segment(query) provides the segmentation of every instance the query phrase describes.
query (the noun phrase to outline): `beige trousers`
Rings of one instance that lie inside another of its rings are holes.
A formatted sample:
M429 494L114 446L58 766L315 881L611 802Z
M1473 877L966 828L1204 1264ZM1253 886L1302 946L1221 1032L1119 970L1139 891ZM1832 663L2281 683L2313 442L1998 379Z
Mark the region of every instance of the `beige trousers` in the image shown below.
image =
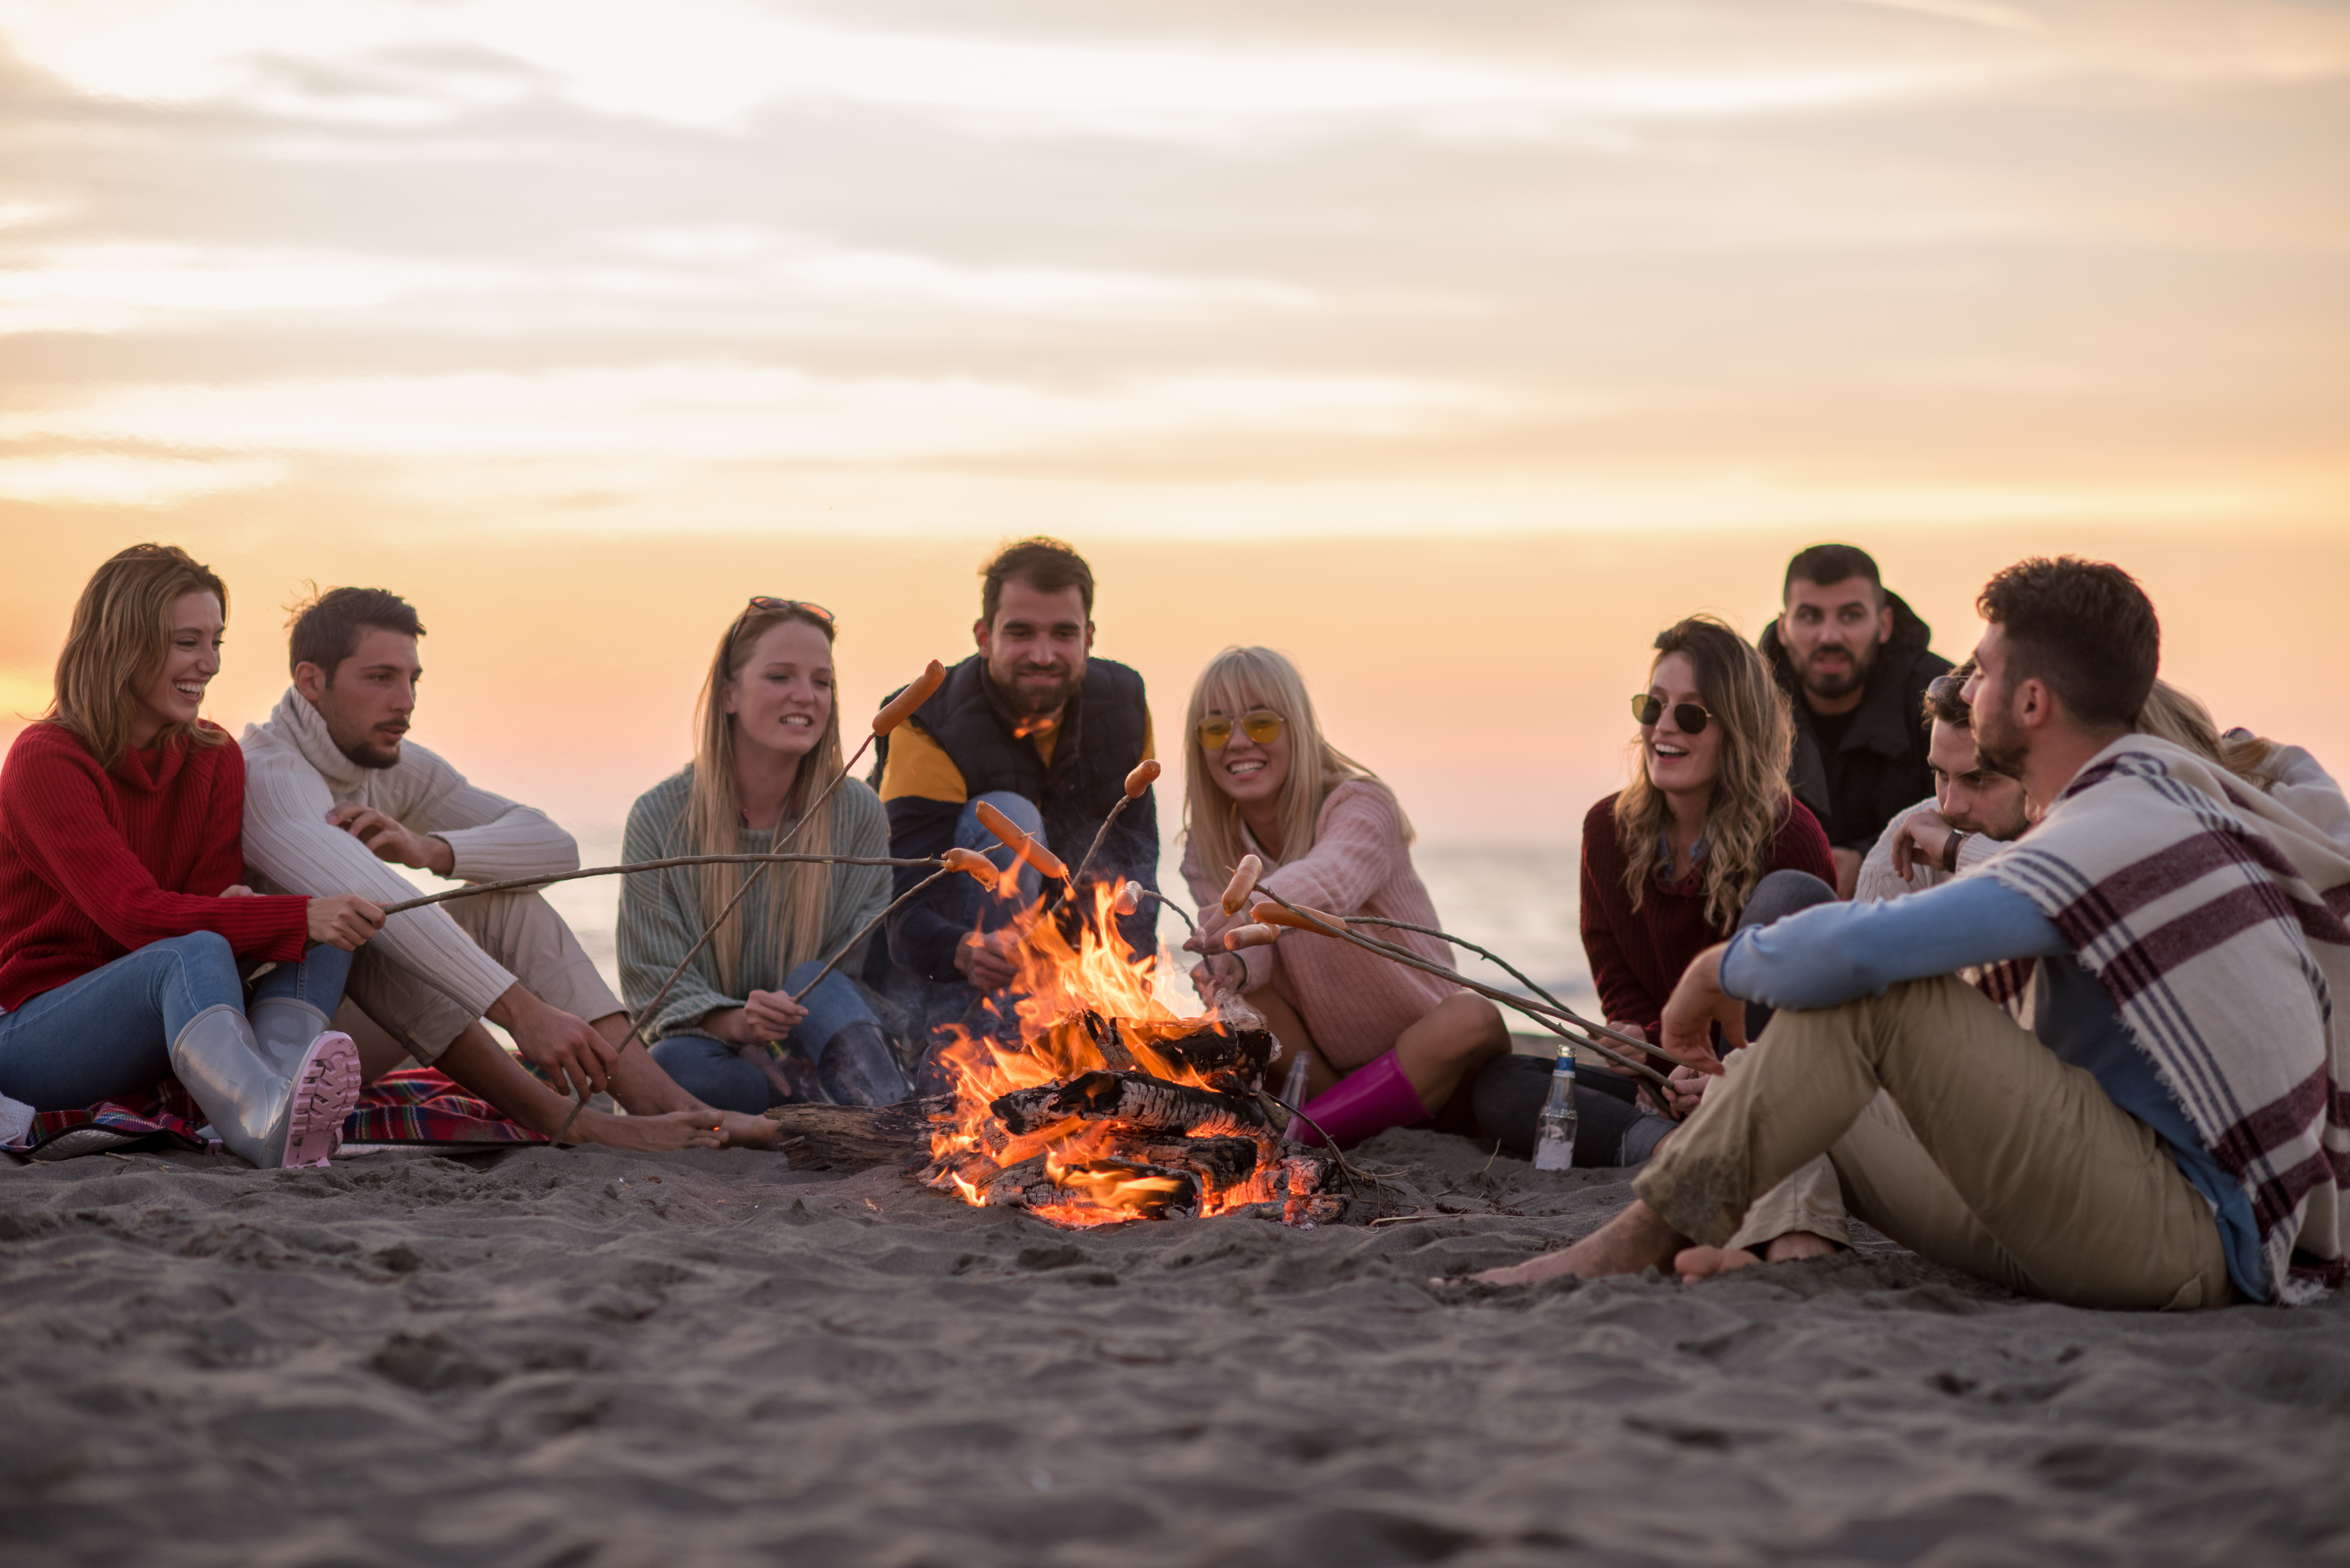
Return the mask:
M1635 1192L1679 1232L1720 1246L1760 1229L1746 1222L1756 1199L1770 1197L1784 1215L1802 1212L1806 1180L1819 1213L1818 1184L1832 1174L1842 1208L1925 1257L2020 1290L2083 1307L2181 1309L2225 1304L2234 1298L2213 1213L2152 1130L2114 1105L2086 1071L2062 1062L2002 1009L1954 976L1898 983L1885 994L1811 1012L1781 1012L1739 1068L1710 1089L1701 1106L1635 1179ZM1773 1189L1803 1172L1790 1193Z
M441 906L478 945L538 999L589 1022L623 1010L566 923L540 894L521 892L481 895ZM338 1025L367 1043L347 1014L353 1007L421 1064L432 1064L478 1015L410 970L363 946L356 956Z

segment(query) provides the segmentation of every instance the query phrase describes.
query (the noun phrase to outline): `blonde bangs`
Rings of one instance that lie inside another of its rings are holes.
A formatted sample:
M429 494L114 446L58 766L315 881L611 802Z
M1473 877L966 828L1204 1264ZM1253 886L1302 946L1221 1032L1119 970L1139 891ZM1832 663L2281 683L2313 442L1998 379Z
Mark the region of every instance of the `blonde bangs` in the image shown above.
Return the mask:
M1301 674L1286 656L1267 648L1232 646L1222 650L1204 668L1191 694L1183 735L1185 778L1184 830L1208 875L1220 881L1229 878L1246 842L1238 806L1215 778L1198 732L1201 722L1213 712L1235 718L1259 707L1281 715L1290 738L1290 770L1276 805L1282 840L1281 861L1295 861L1312 850L1317 814L1332 790L1353 780L1380 784L1372 772L1335 748L1325 734ZM1407 818L1403 829L1407 844L1413 833Z

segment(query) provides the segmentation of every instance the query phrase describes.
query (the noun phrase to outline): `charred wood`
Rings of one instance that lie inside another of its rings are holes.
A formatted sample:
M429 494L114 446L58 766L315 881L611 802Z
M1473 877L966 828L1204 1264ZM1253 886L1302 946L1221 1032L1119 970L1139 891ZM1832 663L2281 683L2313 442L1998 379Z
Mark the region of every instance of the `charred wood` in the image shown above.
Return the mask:
M1176 1132L1191 1137L1234 1136L1251 1138L1269 1127L1263 1110L1253 1101L1177 1084L1139 1073L1093 1072L1079 1075L1066 1084L1014 1091L993 1101L990 1109L1014 1135L1025 1134L1066 1117L1114 1121L1131 1127Z

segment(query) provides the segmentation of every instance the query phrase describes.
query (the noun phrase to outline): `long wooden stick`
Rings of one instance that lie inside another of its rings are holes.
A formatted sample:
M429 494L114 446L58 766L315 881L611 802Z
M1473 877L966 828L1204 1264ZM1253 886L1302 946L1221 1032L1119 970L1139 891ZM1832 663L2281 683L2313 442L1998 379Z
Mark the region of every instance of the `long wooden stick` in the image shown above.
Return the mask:
M895 900L858 931L827 962L822 971L791 996L795 1002L803 1000L854 950L858 945L890 917L934 884L955 872L953 867L945 867L935 872ZM915 865L934 864L938 862L915 861L899 863Z
M1542 1005L1469 978L1403 949L1349 931L1334 929L1319 925L1314 911L1301 909L1270 888L1261 885L1253 891L1286 909L1306 918L1313 932L1349 942L1375 954L1452 981L1532 1017L1537 1023L1573 1044L1586 1045L1632 1072L1661 1086L1669 1084L1666 1075L1562 1024Z
M582 869L563 873L469 885L383 907L385 916L483 894L533 889L562 881L712 864L814 863L895 867L937 867L942 863L936 858L913 859L794 853L686 856Z
M1429 935L1473 952L1497 965L1556 1009L1567 1021L1593 1033L1657 1054L1654 1046L1606 1026L1593 1024L1572 1012L1565 1004L1497 954L1482 946L1437 929L1399 920L1367 915L1347 916L1350 924L1367 924L1395 928Z

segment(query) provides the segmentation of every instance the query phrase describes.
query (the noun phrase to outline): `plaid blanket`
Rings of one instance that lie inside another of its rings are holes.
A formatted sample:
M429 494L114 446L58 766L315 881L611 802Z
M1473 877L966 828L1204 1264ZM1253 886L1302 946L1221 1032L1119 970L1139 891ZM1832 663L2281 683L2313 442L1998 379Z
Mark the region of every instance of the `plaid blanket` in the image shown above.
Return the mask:
M392 1072L367 1086L343 1128L346 1145L499 1145L545 1143L546 1138L516 1124L435 1070L419 1067ZM207 1116L175 1079L166 1079L143 1094L78 1108L38 1112L26 1135L0 1148L45 1159L61 1159L159 1137L188 1148L203 1149L211 1141L202 1132Z
M2031 834L1977 871L2032 898L2074 948L2215 1159L2243 1185L2260 1231L2268 1282L2279 1301L2306 1301L2349 1272L2350 1209L2341 1195L2350 1167L2350 1020L2335 1011L2334 992L2350 996L2350 857L2302 817L2195 754L2142 733L2112 743L2082 771Z

